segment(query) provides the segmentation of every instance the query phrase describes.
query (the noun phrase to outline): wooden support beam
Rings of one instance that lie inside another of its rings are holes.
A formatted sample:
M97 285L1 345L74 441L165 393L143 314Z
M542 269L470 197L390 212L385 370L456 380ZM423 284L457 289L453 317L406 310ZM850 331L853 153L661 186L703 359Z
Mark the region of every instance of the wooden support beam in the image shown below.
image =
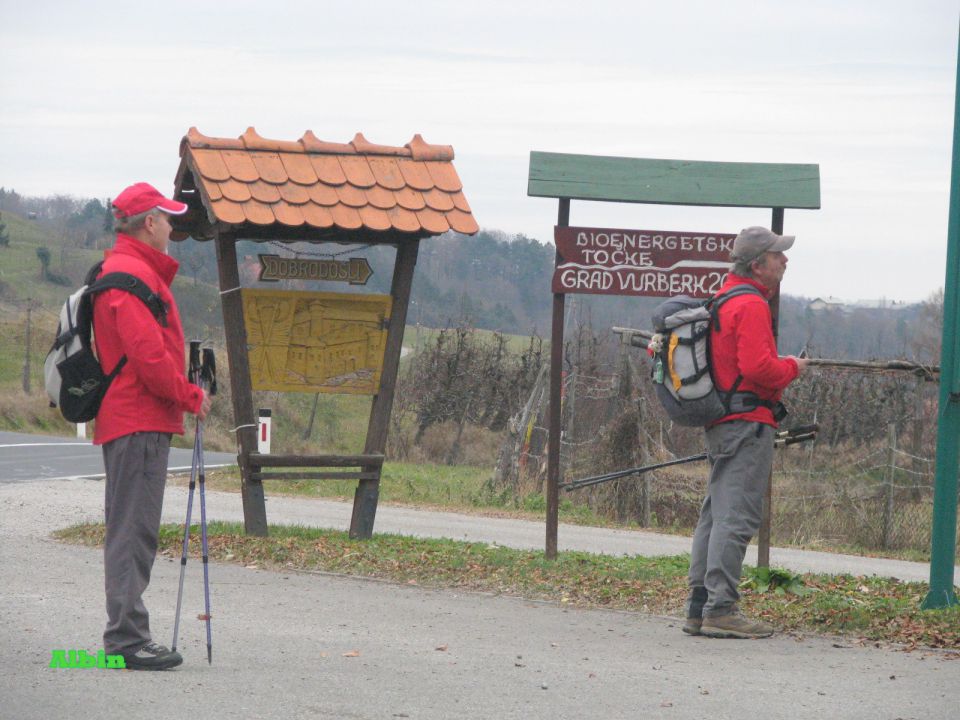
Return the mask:
M364 454L384 455L395 391L401 350L414 271L418 255L419 241L411 240L402 243L398 246L391 289L393 301L384 354L380 390L373 400L364 449ZM349 537L367 539L372 536L379 493L379 465L365 465L362 470L377 473L377 480L360 480L355 495Z
M249 458L250 464L262 467L339 467L382 466L385 457L381 454L374 454L343 456L339 455L317 455L311 456L262 454L258 453L250 453Z
M300 480L304 479L315 480L379 480L379 472L313 472L285 473L257 472L250 474L252 478L259 481L266 480Z
M267 536L268 532L262 482L252 476L261 469L250 463L250 456L257 447L256 427L257 421L254 413L247 344L240 289L240 282L236 251L236 238L228 234L219 234L215 241L216 246L222 309L224 321L233 405L239 451L238 462L241 473L241 489L245 531L248 535Z
M772 495L773 475L771 471L764 498L761 523L758 536L758 567L768 568L770 564L771 527L772 507ZM779 328L779 313L780 287L778 283L769 302L771 311L774 339L778 344ZM772 208L771 231L779 235L783 234L784 208Z
M548 431L548 462L546 496L546 526L545 555L547 559L555 559L558 551L558 526L562 416L561 408L565 294L554 294L553 299L551 342L550 396ZM562 197L559 201L557 226L564 227L569 225L570 200ZM555 264L559 264L562 260L558 251L555 257Z

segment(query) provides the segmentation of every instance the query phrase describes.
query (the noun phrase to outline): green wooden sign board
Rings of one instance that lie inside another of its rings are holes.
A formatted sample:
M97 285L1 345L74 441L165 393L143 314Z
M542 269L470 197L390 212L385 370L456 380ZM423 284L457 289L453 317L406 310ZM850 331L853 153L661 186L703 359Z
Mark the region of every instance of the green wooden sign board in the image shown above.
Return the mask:
M533 151L530 156L528 196L602 201L710 206L820 209L819 165L812 164L740 163L611 157Z

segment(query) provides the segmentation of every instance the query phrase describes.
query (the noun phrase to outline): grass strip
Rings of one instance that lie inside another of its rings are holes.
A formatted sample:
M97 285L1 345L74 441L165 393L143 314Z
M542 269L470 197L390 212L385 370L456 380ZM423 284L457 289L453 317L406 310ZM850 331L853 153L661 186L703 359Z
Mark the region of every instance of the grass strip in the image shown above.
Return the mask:
M212 522L207 529L210 559L273 570L320 571L383 579L398 583L496 593L587 607L616 609L682 617L689 557L685 555L665 557L618 557L580 552L562 552L556 561L546 561L542 553L460 541L377 534L370 540L351 540L345 532L297 526L271 526L269 538L245 536L240 523ZM770 585L766 592L759 592L753 582L742 588L741 606L747 614L762 618L783 630L846 635L858 642L892 642L913 649L925 647L960 651L960 606L931 612L919 609L928 588L926 583L904 583L895 579L844 575L796 575L777 570L784 582ZM91 546L103 545L103 524L82 524L54 532L59 540ZM161 527L159 553L169 557L180 557L183 525L167 524ZM199 541L191 543L191 554L199 558ZM199 538L199 526L191 528L191 535ZM803 587L802 595L786 590ZM746 577L756 575L747 568Z

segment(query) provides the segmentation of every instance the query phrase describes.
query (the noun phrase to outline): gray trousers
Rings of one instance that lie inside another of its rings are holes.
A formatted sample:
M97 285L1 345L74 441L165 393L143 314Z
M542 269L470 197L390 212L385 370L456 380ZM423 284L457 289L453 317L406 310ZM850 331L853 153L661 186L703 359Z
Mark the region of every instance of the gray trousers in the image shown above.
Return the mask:
M738 590L746 548L760 526L764 496L772 467L774 427L760 423L740 421L730 421L706 430L706 437L711 470L707 492L693 539L689 576L690 596L687 608L688 617L722 616L733 611L740 596Z
M106 473L105 492L105 521L106 527L104 559L107 624L103 636L103 646L107 654L132 654L151 641L148 612L141 597L149 583L158 545L158 539L171 436L165 433L138 432L115 439L102 447Z

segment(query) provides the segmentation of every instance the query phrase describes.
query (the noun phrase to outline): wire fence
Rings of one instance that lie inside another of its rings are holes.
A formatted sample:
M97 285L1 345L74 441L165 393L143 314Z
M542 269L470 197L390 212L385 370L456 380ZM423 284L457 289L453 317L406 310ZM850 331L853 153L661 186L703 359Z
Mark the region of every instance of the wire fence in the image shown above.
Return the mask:
M935 412L911 418L922 425L915 430L893 420L871 440L818 441L777 450L772 481L771 534L773 544L926 554L930 551L935 463L930 457L902 448L923 439L920 447L931 448L929 439L935 435ZM567 372L564 380L561 455L562 482L703 452L702 431L670 426L647 394L636 366L628 373L614 369L609 373ZM587 504L598 513L643 527L688 532L696 525L710 467L705 460L614 480L564 495L569 502ZM542 411L530 425L520 465L526 471L526 487L542 487L546 476L546 425ZM515 480L523 486L523 476Z

